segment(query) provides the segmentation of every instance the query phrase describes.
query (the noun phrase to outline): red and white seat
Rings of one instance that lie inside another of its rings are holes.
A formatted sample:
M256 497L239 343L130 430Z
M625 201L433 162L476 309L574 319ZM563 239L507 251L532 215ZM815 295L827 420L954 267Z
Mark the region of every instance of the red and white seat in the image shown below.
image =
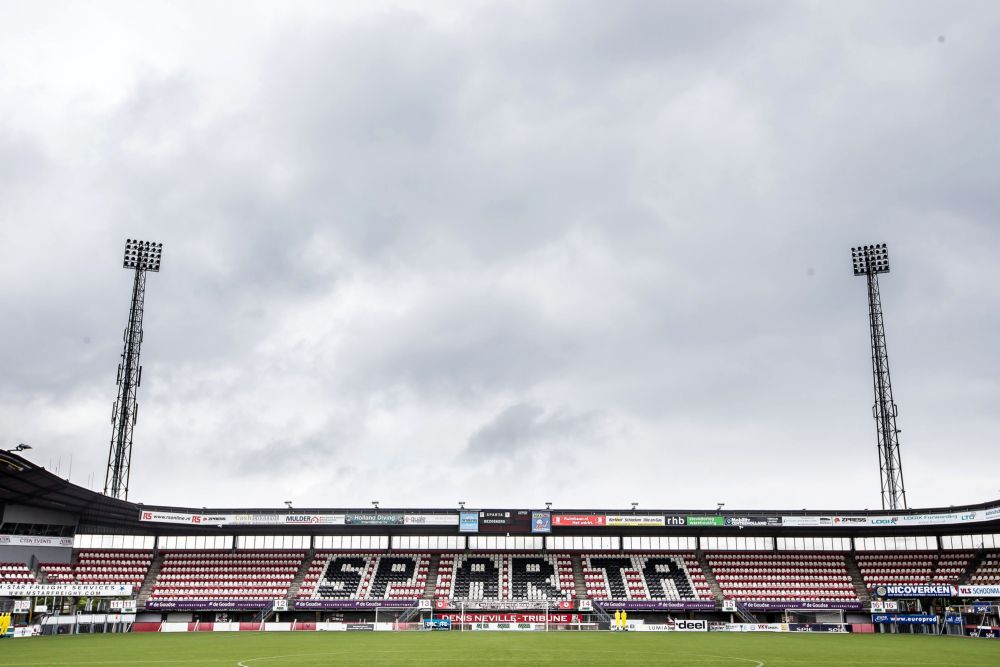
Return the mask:
M614 553L581 555L583 575L588 597L597 600L680 600L711 599L712 595L706 578L694 553Z
M164 563L154 583L150 600L269 600L285 598L292 582L303 561L304 551L192 552L166 552Z
M956 583L968 567L972 557L972 553L952 552L937 553L939 552L893 552L859 553L856 558L866 586L870 587L878 585L895 584Z
M857 594L846 565L845 557L838 553L775 553L744 552L740 553L707 553L706 557L724 596L732 599L752 601L761 600L807 600L812 601L835 600L857 600Z

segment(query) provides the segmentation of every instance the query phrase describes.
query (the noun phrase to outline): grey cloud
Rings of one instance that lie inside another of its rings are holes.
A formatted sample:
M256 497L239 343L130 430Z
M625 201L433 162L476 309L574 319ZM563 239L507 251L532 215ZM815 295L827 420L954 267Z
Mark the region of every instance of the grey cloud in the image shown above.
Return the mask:
M529 402L511 404L498 413L488 422L470 435L465 454L476 459L482 458L507 457L511 455L551 452L554 448L571 447L579 449L596 444L602 437L602 427L600 418L595 412L575 414L565 410L547 411L539 405Z
M520 505L540 487L581 505L616 500L634 487L684 506L715 501L700 484L664 472L701 466L708 451L732 495L727 503L773 504L775 483L793 477L805 504L875 497L864 287L850 275L846 249L857 243L887 241L895 264L882 284L909 480L962 475L969 498L949 497L933 482L909 490L915 502L948 504L995 493L994 471L938 456L959 440L971 459L989 460L1000 357L991 353L999 325L995 275L1000 205L991 168L1000 158L994 136L997 9L994 3L967 3L959 13L937 3L834 4L590 2L464 4L446 17L426 8L331 16L289 13L277 24L248 7L242 23L219 35L228 9L208 7L208 21L149 7L126 27L149 44L135 66L113 71L93 53L79 55L93 78L66 83L43 61L28 67L10 25L35 25L54 42L79 36L25 6L0 34L0 188L0 399L0 440L31 441L45 457L75 452L75 468L102 470L130 277L119 267L120 242L131 235L165 242L164 272L150 278L133 489L141 501L246 504L283 499L285 486L308 489L313 504L357 503L398 493L400 503L451 503L455 492ZM630 450L651 464L636 472L622 457L574 457L570 471L551 457L577 445ZM137 60L131 47L105 26L97 36L119 63ZM530 464L527 474L498 465L505 451ZM813 483L819 469L844 483L837 490ZM207 465L187 470L172 454L178 451ZM275 485L243 484L274 470ZM597 490L578 479L613 479Z

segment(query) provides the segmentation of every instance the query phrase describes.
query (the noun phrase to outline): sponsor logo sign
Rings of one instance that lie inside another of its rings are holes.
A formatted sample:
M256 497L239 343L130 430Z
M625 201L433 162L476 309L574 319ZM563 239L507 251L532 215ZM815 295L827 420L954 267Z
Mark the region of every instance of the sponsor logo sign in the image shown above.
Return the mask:
M688 610L699 611L712 611L716 609L716 604L714 600L676 600L672 601L662 600L601 600L593 602L599 607L607 612L612 613L616 610L635 611L684 611Z
M834 516L832 523L834 526L847 527L855 527L868 525L868 517L864 516Z
M688 526L725 526L725 518L721 516L688 516L686 519Z
M446 618L456 623L535 623L544 624L546 620L546 613L502 613L462 612L445 612L437 615L441 618ZM559 623L563 624L580 622L582 618L579 614L567 613L548 613L548 623Z
M605 515L572 515L556 514L552 516L552 525L559 527L592 527L605 526Z
M376 626L372 623L348 623L344 625L346 631L374 631Z
M936 625L938 621L938 616L930 614L873 614L872 619L873 623L881 624L884 623L909 624L913 624Z
M958 597L977 597L982 598L987 597L991 598L996 597L1000 597L1000 585L960 585L958 588Z
M665 526L665 520L663 515L605 515L605 525L609 527L661 527Z
M955 588L951 585L947 584L907 584L903 585L882 585L874 587L873 592L877 597L902 598L929 597L950 597L956 594Z
M781 525L781 517L767 517L753 516L745 517L742 516L738 517L725 517L725 525L735 527L763 527Z
M383 512L374 511L370 512L350 512L345 514L345 525L364 525L368 526L373 525L381 526L396 525L403 525L404 519L403 514L398 512Z
M826 609L852 611L862 609L862 603L858 601L809 601L787 600L776 600L772 601L742 601L743 606L751 611L780 611L790 609L824 610Z
M369 609L396 609L414 607L417 603L417 599L383 600L347 600L325 599L301 599L293 601L294 609L299 610L315 610L340 609L347 610L356 609L360 610ZM262 604L270 604L266 602Z
M185 524L198 523L193 514L189 514L157 511L140 511L140 520L143 521L165 523L176 523Z
M456 514L406 514L404 517L404 525L421 525L434 526L459 525L459 516Z
M551 533L552 526L551 517L551 513L547 511L537 511L532 512L531 523L531 533Z
M784 516L780 517L782 525L786 527L823 527L836 525L832 516L807 516L797 515L795 516Z
M78 583L68 584L0 583L0 597L16 597L20 596L37 597L122 597L132 596L133 585L117 584L88 584Z
M0 535L0 546L24 546L47 547L72 548L73 544L73 537L55 537L20 535Z
M468 512L462 511L459 516L459 531L463 533L477 533L479 526L479 514L475 511Z
M438 618L424 619L424 625L425 629L434 630L451 630L451 620L447 618L442 618Z

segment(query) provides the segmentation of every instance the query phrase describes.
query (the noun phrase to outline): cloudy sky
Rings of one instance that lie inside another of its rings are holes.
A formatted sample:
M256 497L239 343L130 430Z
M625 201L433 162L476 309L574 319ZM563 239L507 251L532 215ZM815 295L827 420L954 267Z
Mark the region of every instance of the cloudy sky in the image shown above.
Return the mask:
M851 245L886 241L893 269L881 282L910 506L977 502L999 497L1000 340L1000 135L1000 5L994 2L448 2L366 2L0 2L0 443L34 445L29 458L87 487L103 488L118 359L132 282L120 262L126 236L164 242L163 270L150 277L130 500L189 506L355 505L541 507L709 507L722 500L731 508L879 507L865 287L850 271Z

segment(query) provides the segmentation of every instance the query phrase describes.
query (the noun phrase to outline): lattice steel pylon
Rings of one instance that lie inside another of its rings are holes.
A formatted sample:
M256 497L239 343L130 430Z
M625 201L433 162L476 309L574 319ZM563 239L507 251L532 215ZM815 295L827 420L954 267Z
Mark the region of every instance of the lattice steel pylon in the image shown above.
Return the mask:
M104 491L105 495L125 500L128 496L134 428L137 418L137 390L141 383L142 368L139 364L141 346L143 338L142 322L144 307L146 272L159 272L162 250L162 243L126 239L123 267L134 271L134 278L129 319L123 335L124 345L117 374L118 395L113 407L112 418L113 431L110 444Z
M882 507L886 510L906 509L907 504L904 484L897 424L898 409L893 399L878 278L878 274L890 272L886 243L851 248L854 276L866 276L868 295L873 380L875 397L873 416L876 422L878 452L880 469Z

